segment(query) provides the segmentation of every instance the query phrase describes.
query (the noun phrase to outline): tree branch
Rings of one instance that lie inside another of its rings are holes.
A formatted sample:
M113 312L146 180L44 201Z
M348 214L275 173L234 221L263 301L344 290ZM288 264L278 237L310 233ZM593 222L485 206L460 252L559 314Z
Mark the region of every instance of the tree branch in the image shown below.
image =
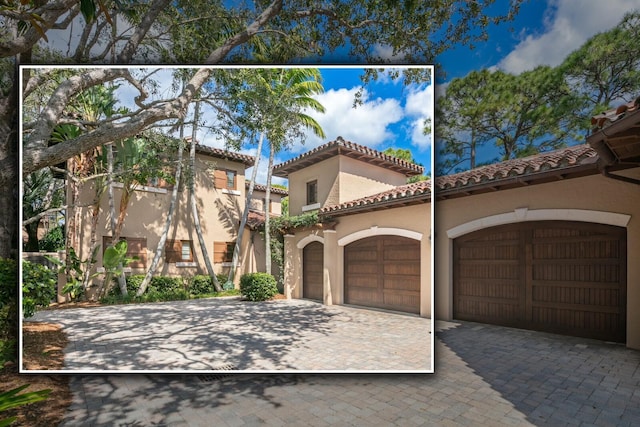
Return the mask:
M210 64L215 64L222 61L232 49L246 42L258 32L261 28L264 25L280 13L283 6L283 0L274 0L245 30L236 34L230 38L221 46L213 51L206 60L205 63Z

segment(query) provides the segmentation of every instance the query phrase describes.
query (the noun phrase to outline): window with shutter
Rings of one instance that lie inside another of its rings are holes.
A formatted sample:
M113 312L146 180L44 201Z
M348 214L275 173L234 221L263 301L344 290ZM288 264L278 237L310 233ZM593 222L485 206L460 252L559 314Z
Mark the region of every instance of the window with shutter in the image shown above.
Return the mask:
M228 263L232 262L233 258L233 254L235 247L235 242L214 242L214 263Z
M126 256L134 259L126 266L132 268L146 268L147 264L147 238L120 237L121 242L123 240L127 242L127 251ZM102 248L103 254L105 249L110 245L112 241L111 236L103 236L103 244Z

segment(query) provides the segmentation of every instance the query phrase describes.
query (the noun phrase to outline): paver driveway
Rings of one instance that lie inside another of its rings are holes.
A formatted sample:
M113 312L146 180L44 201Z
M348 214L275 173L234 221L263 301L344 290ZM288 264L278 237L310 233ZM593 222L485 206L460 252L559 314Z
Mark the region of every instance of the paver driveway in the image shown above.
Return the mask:
M162 371L175 370L212 370L307 371L330 370L363 371L394 370L431 371L431 320L414 316L341 306L327 306L307 300L280 300L258 303L229 299L209 299L38 312L32 320L60 323L71 341L65 350L65 370L81 371L142 370Z
M471 323L451 323L437 322L436 373L416 375L245 375L216 379L196 375L74 376L71 380L75 400L63 426L165 426L340 425L376 426L397 425L411 426L424 425L543 425L556 426L567 425L632 426L640 424L640 352L601 342Z

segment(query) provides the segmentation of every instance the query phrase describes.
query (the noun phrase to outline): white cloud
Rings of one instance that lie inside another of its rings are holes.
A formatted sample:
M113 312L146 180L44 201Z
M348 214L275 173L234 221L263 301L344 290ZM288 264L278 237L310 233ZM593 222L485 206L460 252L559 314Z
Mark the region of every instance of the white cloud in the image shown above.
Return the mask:
M625 13L634 9L640 9L640 0L610 0L606 1L592 0L585 1L567 0L554 0L549 2L550 6L545 22L545 32L538 35L528 35L517 45L515 49L499 62L498 67L506 72L517 73L532 69L536 66L541 65L555 66L561 63L567 55L581 46L589 38L599 32L605 31L615 26L621 20Z
M426 135L422 132L428 119L433 123L433 102L434 90L433 85L419 86L413 86L409 87L409 93L406 100L405 109L406 114L414 119L409 124L410 128L409 131L411 135L411 140L413 145L418 147L419 151L425 151L431 146L431 135Z
M388 60L392 61L396 63L403 62L406 56L404 53L393 53L393 47L388 45L376 44L373 49L373 54L381 59Z
M305 144L294 144L291 151L295 153L306 151L341 136L346 140L350 140L356 143L374 147L395 136L386 128L391 124L398 122L403 118L403 112L398 100L377 98L371 100L368 91L363 91L363 104L354 108L353 104L355 94L361 88L355 87L351 89L332 89L315 97L327 110L324 114L311 111L306 112L316 119L322 127L326 135L325 140L309 133Z

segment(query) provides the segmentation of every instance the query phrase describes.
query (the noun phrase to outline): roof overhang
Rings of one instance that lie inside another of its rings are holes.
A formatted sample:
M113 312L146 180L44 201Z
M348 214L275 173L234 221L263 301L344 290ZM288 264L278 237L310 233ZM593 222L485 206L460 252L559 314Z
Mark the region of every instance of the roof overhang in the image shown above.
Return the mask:
M618 164L633 164L640 165L640 108L632 112L628 112L623 116L612 122L607 126L594 132L594 133L587 137L587 142L598 154L600 158L600 167L603 168Z
M318 147L297 157L275 166L273 174L275 176L287 178L289 174L336 156L341 155L400 173L408 177L423 174L424 168L418 165L401 160L373 149L346 141L339 137L336 140Z

